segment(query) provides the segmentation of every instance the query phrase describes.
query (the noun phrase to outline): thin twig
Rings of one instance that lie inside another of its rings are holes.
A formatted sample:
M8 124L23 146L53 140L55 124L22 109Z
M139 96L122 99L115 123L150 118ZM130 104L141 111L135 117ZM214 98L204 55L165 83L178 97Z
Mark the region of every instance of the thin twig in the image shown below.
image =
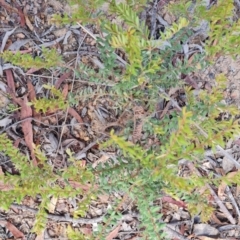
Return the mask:
M221 147L221 146L218 145L216 146L217 150L218 150L228 159L234 163L236 165L237 169L240 169L240 165L228 152Z
M99 57L101 55L99 53L91 51L77 50L79 51L64 52L63 55L71 55L75 54L84 55L91 55Z
M240 230L240 225L232 225L231 224L227 225L218 227L218 231L220 232L227 231L231 230L236 229Z
M232 216L228 210L217 195L208 183L207 186L209 189L216 203L217 203L221 210L225 215L230 222L232 224L236 224L236 222L234 218Z
M64 126L61 130L59 139L58 144L56 151L56 154L58 154L61 144L61 141L63 136L64 130ZM67 120L69 109L69 104L66 110L66 113L64 118L63 125L65 125Z
M236 201L235 200L235 199L231 191L230 190L230 189L227 185L225 192L226 190L227 195L231 201L235 209L238 216L238 220L240 220L240 211Z
M103 216L96 218L89 219L85 218L79 218L75 219L68 216L61 216L53 214L47 214L47 218L55 221L64 222L69 222L77 224L93 224L104 221L103 220L104 216ZM14 208L16 208L22 210L28 211L33 213L36 214L38 213L38 209L31 208L23 205L13 204L10 205Z
M47 124L43 122L37 120L32 117L27 117L29 118L26 118L16 122L5 128L1 131L0 130L0 134L1 134L14 126L19 124L20 123L25 122L23 121L31 120L41 124L47 127L57 128L61 128L66 126L81 125L89 126L89 124L87 123L75 123L67 124L57 125L53 125Z
M85 153L100 141L104 139L105 136L103 136L98 139L92 142L87 146L80 151L75 154L74 153L74 158L78 158L78 156L80 156L84 153Z
M215 201L218 205L221 210L225 215L230 222L232 224L236 224L236 222L234 218L232 216L228 210L222 202L215 192L209 184L206 184L206 185L210 191L210 192L213 197ZM202 176L201 174L196 168L193 164L193 163L188 161L188 164L187 164L189 168L190 169L195 172L196 172L198 176Z
M191 225L192 224L192 220L183 220L181 221L171 222L166 225L173 227L174 226L178 226L183 224L186 225Z
M0 49L1 54L2 53L5 47L6 43L9 38L9 36L11 36L17 28L16 26L15 28L11 30L6 32L2 40L1 48Z
M168 237L172 239L175 238L182 240L186 240L188 239L183 236L178 232L174 230L170 227L171 226L167 224L164 228L164 230L167 234Z

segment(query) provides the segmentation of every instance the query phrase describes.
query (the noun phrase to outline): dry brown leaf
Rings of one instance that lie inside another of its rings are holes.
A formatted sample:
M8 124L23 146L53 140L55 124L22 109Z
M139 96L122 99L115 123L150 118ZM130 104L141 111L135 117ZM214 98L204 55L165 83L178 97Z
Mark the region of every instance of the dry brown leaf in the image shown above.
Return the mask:
M31 31L35 30L34 29L33 25L32 24L27 15L25 15L25 18L26 24Z
M36 95L34 87L29 79L27 82L28 92L29 100L32 101L36 99Z
M68 94L68 84L66 84L68 83L64 84L62 92L64 99L66 99Z
M207 186L202 186L204 187L200 187L198 191L199 194L202 195L208 190Z
M116 237L117 237L118 234L121 227L121 225L117 226L114 230L110 232L106 238L106 240L111 240Z
M25 21L25 17L23 11L22 11L20 6L18 7L17 8L20 19L20 23L21 27L24 27L26 22Z
M81 190L87 191L93 187L91 184L86 184L84 185L72 180L69 180L69 183L72 187L77 189L78 188L83 189ZM94 189L97 189L98 188L96 184L94 187Z
M236 174L238 174L240 171L240 170L237 171L228 173L226 176L229 178L234 178Z
M43 231L37 235L35 239L36 240L44 240L44 231Z
M6 69L5 72L6 72L7 84L9 89L7 90L9 90L12 97L15 97L15 85L13 77L12 72L10 69Z
M173 198L169 196L166 196L162 197L162 202L166 202L171 203L178 206L179 207L187 208L187 207L186 203L180 200L178 200L178 201L173 199Z
M19 138L15 140L13 146L17 148L18 147L20 142L21 142L21 139Z
M35 166L37 166L37 162L34 151L33 134L31 119L28 119L22 122L22 130L24 134L24 138L26 143L26 145L30 150L31 155L34 167ZM28 104L28 100L26 95L25 95L21 105L21 120L31 117L32 117L32 110L30 106Z
M83 123L83 121L79 114L72 108L70 107L69 106L68 113L76 119L79 123Z
M54 213L55 211L56 206L58 199L57 197L52 197L48 205L48 210L50 213Z
M35 89L31 82L31 81L28 80L27 83L28 88L28 92L29 100L32 101L36 99L36 94ZM41 120L41 116L39 112L38 114L33 106L32 113L32 114L35 120L40 121L35 123L39 126L41 124L39 123Z
M56 81L55 86L56 89L60 89L59 88L63 81L69 77L70 77L71 73L72 72L69 72L65 73Z
M28 17L26 7L24 7L23 12L24 12L25 20L26 24L31 31L35 30L34 29L34 28L31 22Z
M19 98L16 98L15 82L14 81L12 71L9 69L7 69L5 70L6 74L8 88L7 91L10 95L15 103L21 106L22 102L23 101Z
M7 10L8 11L9 11L13 12L18 13L18 10L10 5L11 4L6 3L5 0L0 0L0 6L1 6Z
M164 19L169 25L173 25L172 24L175 20L175 18L172 14L168 13L166 13L163 18L164 18Z
M218 195L221 200L224 200L226 198L225 191L227 187L227 184L224 182L223 182L219 185L218 190Z
M14 225L7 221L2 220L1 219L0 224L6 228L11 232L15 239L20 238L25 239L25 237L23 233L17 229Z
M236 191L235 195L238 196L240 195L240 185L237 185L236 190Z
M27 74L31 74L40 70L42 68L33 68L29 69L26 73Z
M105 163L110 157L109 155L105 154L103 155L99 158L99 159L95 161L92 165L93 168L96 168L97 165L101 163Z
M80 227L80 231L85 235L91 235L92 233L92 228L86 227Z
M215 214L216 213L212 213L211 217L211 221L216 224L221 225L225 224L223 223L219 220Z
M108 203L109 199L109 195L105 194L106 195L98 195L98 197L102 203Z
M8 221L5 227L12 233L15 238L21 238L25 239L24 234L20 231L12 224L9 222Z

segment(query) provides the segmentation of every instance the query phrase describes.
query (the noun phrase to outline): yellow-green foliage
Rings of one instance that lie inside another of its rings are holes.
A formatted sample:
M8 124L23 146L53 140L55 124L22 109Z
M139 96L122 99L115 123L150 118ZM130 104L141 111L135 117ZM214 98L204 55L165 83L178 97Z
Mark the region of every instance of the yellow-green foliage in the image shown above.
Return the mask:
M10 51L5 51L2 53L0 55L5 61L10 62L14 65L19 66L25 69L31 68L35 68L37 69L41 68L45 68L47 69L54 66L57 66L62 63L61 57L60 57L55 49L52 49L42 48L42 55L43 56L39 57L38 56L34 58L31 54L24 54L19 51L15 53L14 53Z
M84 1L80 0L69 0L68 2L71 7L72 11L70 17L68 14L60 15L54 15L52 22L59 25L80 22L83 24L89 23L94 24L99 24L102 18L101 13L99 10L104 3L107 1L103 0L88 0Z
M67 108L67 104L61 91L57 89L53 86L48 85L44 85L44 88L50 90L50 91L53 96L52 98L44 98L36 99L31 102L36 110L38 112L43 111L41 112L45 113L48 111L59 109L61 109L63 110Z
M182 159L195 160L196 156L203 154L206 148L211 146L213 149L216 145L220 145L224 146L224 138L229 138L240 133L240 127L237 121L231 119L218 122L213 114L213 118L210 111L205 123L201 117L201 114L195 117L192 112L186 110L186 108L182 108L182 112L178 117L178 125L176 130L172 132L167 143L154 152L149 153L142 149L138 146L126 141L121 137L111 134L111 140L109 144L115 143L122 149L124 156L139 162L143 168L148 168L153 176L153 181L159 181L159 177L165 184L163 190L174 197L179 196L179 192L183 193L190 196L194 192L209 183L213 183L218 184L222 181L226 181L231 184L240 181L240 174L233 179L231 178L220 178L216 180L205 178L201 178L195 175L189 176L186 178L177 176L178 161ZM193 199L188 197L187 202L189 202L189 211L193 214L199 214L201 209L202 221L207 221L211 215L213 208L209 206L208 202L202 201L198 202L197 198ZM199 133L199 128L195 129L197 124L202 127L203 131L208 132L208 138L206 138ZM215 97L215 103L212 99L212 105L217 104L219 99ZM161 129L158 133L160 140L163 133ZM221 108L217 110L221 113Z
M152 177L153 175L153 181L160 181L166 184L161 188L167 193L175 197L186 195L184 199L189 203L189 210L193 215L201 213L201 221L207 221L215 208L210 207L207 201L198 201L199 196L196 192L208 183L219 184L223 181L232 184L240 181L240 173L233 178L229 177L225 177L216 179L201 178L194 174L186 178L177 176L178 161L182 159L186 159L191 161L196 159L204 153L205 149L210 147L214 149L218 145L224 146L226 139L232 138L240 133L240 126L237 120L232 117L226 120L219 120L218 118L221 113L228 113L232 116L236 115L238 111L237 106L228 106L223 103L223 92L226 87L226 77L222 74L217 76L215 85L210 92L206 90L202 90L198 96L194 96L192 92L189 88L185 89L187 97L186 102L186 107L182 107L182 111L177 117L177 123L175 128L170 134L164 131L163 127L157 126L154 133L161 139L166 138L166 134L169 135L166 142L153 152L148 152L140 147L124 140L124 137L119 137L111 133L111 139L107 144L117 144L123 152L124 156L140 163L143 168L148 168ZM200 131L207 133L207 137ZM190 197L195 191L196 194ZM206 196L210 194L206 192ZM171 119L168 123L171 124Z
M67 236L69 240L92 240L94 239L90 236L85 235L82 233L78 231L73 229L70 225L68 225L67 230Z
M82 24L94 24L98 26L101 25L102 22L106 20L106 15L108 12L110 5L117 5L115 0L105 1L107 0L85 0L87 1L79 0L69 0L67 1L71 7L71 17L67 14L61 15L54 15L52 22L59 25L79 22ZM125 1L124 1L126 5L131 7L134 11L138 13L144 8L147 1L148 0L127 0ZM115 14L115 12L112 13Z
M153 49L161 47L164 43L166 41L173 37L173 36L183 28L188 26L188 21L184 18L180 18L178 24L175 23L170 27L163 33L161 33L161 40L156 41L152 41L149 37L149 31L146 25L142 22L140 20L136 12L128 5L124 3L122 3L115 5L111 5L111 11L117 15L127 26L122 27L118 24L109 23L104 26L111 36L111 44L114 48L121 49L127 54L129 63L127 67L127 73L131 75L135 75L137 74L141 75L139 78L142 82L142 73L155 72L160 68L161 59L154 60L149 57L149 64L147 67L143 66L143 57L142 52L145 50L151 52Z
M56 21L62 24L79 21L83 23L96 23L107 35L105 39L99 40L100 44L101 59L105 67L97 72L93 69L90 75L89 68L83 68L78 71L79 77L104 86L103 79L107 79L108 88L98 88L91 94L86 90L84 95L97 95L99 90L101 96L107 96L114 102L120 103L116 108L130 112L134 106L141 105L145 110L145 133L158 139L160 144L150 147L142 146L126 141L134 125L130 122L122 132L123 136L117 136L111 132L111 139L104 145L115 145L120 149L119 156L115 161L104 167L99 166L91 171L81 167L73 158L71 152L67 151L72 165L56 174L47 163L41 152L36 153L43 167L40 168L33 167L24 156L15 149L5 135L0 135L0 151L9 156L19 171L20 175L11 175L1 176L2 180L12 185L14 189L0 194L0 200L7 207L14 201L20 202L26 195L34 196L40 193L43 199L37 219L37 225L44 223L45 212L44 208L50 196L68 197L76 195L79 191L74 190L68 183L69 178L80 183L93 182L93 175L97 175L96 182L101 192L121 191L137 204L141 217L141 223L144 229L143 238L153 240L165 238L160 234L162 226L159 222L159 206L154 204L164 191L176 198L180 198L185 200L192 214L197 214L201 211L202 221L206 221L214 210L207 202L200 199L199 192L207 183L218 185L223 181L229 184L235 183L240 184L240 174L236 174L234 178L226 176L218 178L210 177L199 177L195 172L187 178L178 176L178 160L198 161L203 158L203 154L207 147L213 149L218 145L224 147L226 139L231 138L240 133L239 123L233 118L238 112L237 107L224 105L223 94L227 80L224 75L217 76L215 84L210 91L202 89L195 95L190 87L183 88L186 96L185 106L180 109L171 111L171 117L165 115L161 120L151 117L160 98L164 98L168 101L172 101L163 91L174 86L183 86L181 76L197 71L196 65L203 67L218 54L229 54L233 55L239 53L239 22L233 22L233 0L220 0L214 5L208 9L203 5L201 0L194 1L182 0L175 2L169 8L178 19L172 26L166 27L159 40L149 39L149 31L146 23L141 22L137 12L144 4L146 0L138 1L131 0L118 4L114 1L109 1L109 8L112 14L122 21L117 24L113 24L97 10L106 1L98 0L76 0L70 2L75 5L75 10L72 16L57 17ZM173 64L173 59L182 49L181 42L186 42L193 33L192 29L199 26L204 20L209 26L208 32L209 38L205 42L204 53L195 54L191 63L186 59ZM54 50L49 51L43 48L43 57L34 59L29 55L14 54L10 52L5 52L1 55L5 60L26 68L47 68L58 65L61 61ZM47 87L53 96L49 99L39 99L32 102L37 111L45 112L54 108L64 109L68 106L61 92L53 87ZM119 204L116 200L116 208L112 208L96 234L95 239L106 239L107 233L112 230L112 225L118 225L121 218L117 212ZM119 67L116 63L115 49L121 49L126 55L127 60L126 71L118 71ZM93 196L90 194L83 197L81 205L73 216L84 215ZM69 227L68 234L71 239L87 239ZM63 189L56 183L60 180L64 180L66 184ZM221 119L220 115L226 112L230 115L228 119ZM210 192L204 191L202 196L208 196ZM80 93L77 99L84 97ZM192 11L188 10L193 7Z
M191 13L187 10L192 6L192 1L186 0L181 0L176 3L175 2L167 8L171 11L176 15L186 17L191 23L192 27L200 26L202 20L209 22L207 31L209 38L205 47L207 53L210 58L214 58L218 54L228 54L233 56L240 53L239 38L238 38L240 30L240 21L233 21L234 9L234 0L220 0L209 9L206 9L201 0L196 1L196 2Z
M71 164L68 168L56 171L47 163L47 159L40 150L40 148L36 146L35 153L38 160L39 167L33 166L29 160L14 147L12 143L4 133L0 137L0 152L10 158L15 167L19 172L16 176L8 173L0 176L0 181L12 187L7 191L1 191L0 194L1 207L7 209L14 201L21 205L21 201L27 196L30 196L34 198L38 195L40 195L42 200L36 218L35 225L33 231L40 232L45 227L46 219L46 211L51 197L60 197L64 198L73 197L79 195L84 195L84 206L88 205L93 196L90 191L84 193L82 189L75 189L69 184L69 180L75 181L82 185L86 184L93 183L93 177L92 173L72 158L71 159ZM83 216L88 208L85 207L85 212L81 211L76 213L75 216L79 215Z

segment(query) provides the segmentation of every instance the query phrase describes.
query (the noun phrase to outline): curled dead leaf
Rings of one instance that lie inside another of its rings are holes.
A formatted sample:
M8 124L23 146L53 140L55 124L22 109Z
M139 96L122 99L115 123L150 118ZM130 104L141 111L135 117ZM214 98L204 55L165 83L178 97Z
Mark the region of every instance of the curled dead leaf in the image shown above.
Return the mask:
M110 232L106 238L106 240L111 240L116 237L117 237L118 234L121 227L121 225L118 225L115 229Z
M79 123L83 123L83 121L79 114L72 108L70 107L69 106L68 113L76 119Z

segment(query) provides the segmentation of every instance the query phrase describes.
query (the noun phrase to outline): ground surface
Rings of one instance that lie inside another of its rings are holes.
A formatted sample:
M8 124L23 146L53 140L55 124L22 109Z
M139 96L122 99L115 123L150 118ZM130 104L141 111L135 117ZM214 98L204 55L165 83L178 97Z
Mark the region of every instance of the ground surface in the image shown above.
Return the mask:
M89 27L91 34L84 31L79 25L60 27L52 24L51 19L53 14L66 12L71 14L71 9L67 4L54 0L47 1L41 0L8 1L0 0L0 37L1 49L24 50L37 53L35 46L44 45L56 48L63 57L66 65L73 67L81 61L90 64L94 67L101 67L94 37L96 33L93 25ZM64 167L65 161L64 150L70 147L79 159L85 159L88 164L97 164L108 160L109 156L117 154L113 152L103 152L94 147L97 140L101 138L106 128L117 121L116 111L112 108L109 99L100 98L96 97L93 101L80 101L75 105L74 110L67 112L60 111L45 115L32 117L45 125L39 125L34 121L33 126L35 143L41 144L42 149L48 157L50 163L56 168ZM100 217L105 214L113 198L123 198L119 192L111 196L101 196L96 200L92 202L86 218L93 219L93 222L74 223L69 220L57 221L57 217L70 215L76 206L76 199L52 199L49 208L49 213L56 215L55 219L49 218L46 229L42 234L37 236L31 232L35 217L38 200L26 197L21 206L12 206L9 211L1 211L0 230L0 239L15 239L23 235L28 239L66 239L66 229L69 224L86 235L92 232L97 226ZM239 225L240 213L238 209L240 205L240 189L238 185L230 189L225 186L219 186L215 191L220 199L226 206L229 214L235 219L231 224L228 218L217 205L215 213L207 224L200 224L197 218L191 218L183 203L166 196L161 201L163 218L167 225L166 232L171 233L171 239L240 239L240 229ZM49 82L63 84L65 91L76 93L79 89L88 87L90 93L97 87L82 81L73 81L74 75L63 73L60 69L35 71L35 69L24 70L19 68L14 68L13 73L18 96L23 96L29 89L25 80L30 79L33 88L37 96L42 94L42 86ZM215 74L224 72L228 77L228 87L224 93L227 104L235 104L240 108L240 59L234 60L226 57L217 59L212 67L205 71L192 76L198 87L209 87L213 84ZM6 132L11 139L20 141L23 151L27 151L22 132L19 126L13 123L18 122L18 116L4 116L4 110L11 102L4 94L7 83L6 69L12 69L11 65L5 66L0 67L0 104L2 111L0 125L2 129L7 126ZM108 239L138 239L139 235L138 226L138 214L134 209L134 203L125 200L122 209L128 209L129 214L124 215L121 226L114 229L109 234ZM236 167L219 153L215 154L208 152L201 168L206 172L212 171L214 169L219 173L229 174ZM175 18L160 10L156 20L155 32L165 25L171 25ZM227 143L227 151L233 155L236 159L240 159L240 140L236 139ZM0 154L1 168L6 170L10 167L4 163L4 158ZM80 122L87 123L89 127L84 128L74 124ZM159 6L167 3L164 1L159 1ZM69 126L62 127L65 122ZM147 10L151 13L151 7ZM124 121L119 124L124 125ZM166 107L162 106L162 110Z

